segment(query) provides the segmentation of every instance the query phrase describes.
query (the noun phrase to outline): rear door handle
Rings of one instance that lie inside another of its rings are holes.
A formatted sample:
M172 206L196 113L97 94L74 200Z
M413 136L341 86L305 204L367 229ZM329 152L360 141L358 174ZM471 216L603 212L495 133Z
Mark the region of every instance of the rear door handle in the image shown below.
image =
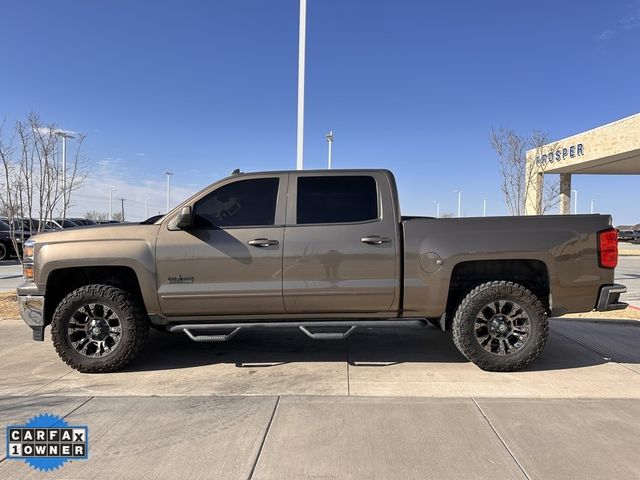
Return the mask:
M251 240L247 243L252 246L261 248L266 247L277 245L279 244L278 240L269 239L265 238L257 238L252 240Z
M392 238L373 235L371 236L362 237L360 240L363 243L373 245L379 245L385 243L390 243Z

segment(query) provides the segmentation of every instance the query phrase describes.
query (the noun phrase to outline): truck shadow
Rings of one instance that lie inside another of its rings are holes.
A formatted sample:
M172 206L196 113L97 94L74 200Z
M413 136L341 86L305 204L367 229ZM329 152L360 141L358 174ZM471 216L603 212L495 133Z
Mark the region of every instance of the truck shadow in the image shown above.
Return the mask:
M403 363L436 363L459 364L468 362L456 349L449 334L430 326L422 328L392 329L360 328L345 340L311 340L296 328L272 330L249 330L241 332L227 343L198 343L190 341L185 335L152 331L145 350L134 363L127 367L126 371L147 371L181 369L216 364L233 364L238 368L266 368L289 363L316 362L346 362L353 367L383 367ZM540 358L522 371L548 371L587 367L611 362L628 363L640 363L640 353L633 353L632 347L640 342L640 322L631 322L627 325L617 323L553 320L548 343Z

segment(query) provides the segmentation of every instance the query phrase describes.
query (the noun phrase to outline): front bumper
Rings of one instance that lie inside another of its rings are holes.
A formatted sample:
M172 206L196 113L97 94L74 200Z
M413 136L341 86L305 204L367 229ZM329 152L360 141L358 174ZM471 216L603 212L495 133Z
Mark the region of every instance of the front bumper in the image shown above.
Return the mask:
M624 302L620 302L619 298L621 294L626 292L627 290L626 286L619 284L605 285L601 288L596 307L596 311L603 311L618 310L626 308L628 304Z
M44 296L32 295L18 295L17 297L20 314L25 323L32 329L34 340L40 341L44 341Z

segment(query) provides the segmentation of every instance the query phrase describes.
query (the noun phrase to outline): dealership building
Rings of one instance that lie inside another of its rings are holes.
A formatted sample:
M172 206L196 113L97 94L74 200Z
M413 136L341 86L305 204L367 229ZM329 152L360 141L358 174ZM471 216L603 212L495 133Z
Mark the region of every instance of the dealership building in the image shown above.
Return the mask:
M600 175L605 174L640 174L640 113L616 121L526 152L527 167L526 172L526 215L542 214L542 196L545 174L560 174L560 213L568 214L571 200L571 179L574 174Z

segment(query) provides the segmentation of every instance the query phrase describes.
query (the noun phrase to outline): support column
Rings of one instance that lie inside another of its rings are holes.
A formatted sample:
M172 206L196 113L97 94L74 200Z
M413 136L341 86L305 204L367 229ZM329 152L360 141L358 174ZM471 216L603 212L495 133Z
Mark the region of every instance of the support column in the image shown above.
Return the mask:
M542 215L542 196L544 184L544 173L535 173L526 175L528 179L525 189L526 189L525 196L525 215Z
M571 173L560 173L560 214L570 214L571 188Z

